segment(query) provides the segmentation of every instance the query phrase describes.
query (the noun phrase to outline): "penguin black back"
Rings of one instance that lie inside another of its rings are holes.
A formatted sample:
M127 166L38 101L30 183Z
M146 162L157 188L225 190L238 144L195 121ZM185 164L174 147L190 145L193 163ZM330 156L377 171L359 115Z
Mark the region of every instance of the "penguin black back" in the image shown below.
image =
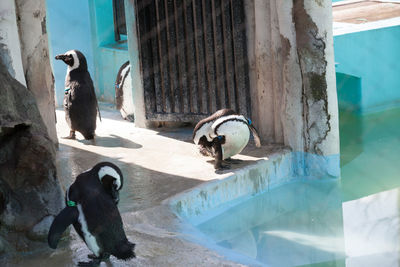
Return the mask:
M96 264L112 255L123 260L135 257L134 248L135 245L127 240L123 227L122 219L116 205L115 197L107 187L111 185L117 191L121 190L123 178L122 174L118 167L111 163L107 162L102 162L93 167L92 169L80 174L66 192L66 202L67 206L57 215L50 228L48 238L50 248L56 248L61 235L71 223L79 235L85 242L90 250L95 254L94 260ZM113 179L112 183L108 182ZM103 181L107 181L106 185Z

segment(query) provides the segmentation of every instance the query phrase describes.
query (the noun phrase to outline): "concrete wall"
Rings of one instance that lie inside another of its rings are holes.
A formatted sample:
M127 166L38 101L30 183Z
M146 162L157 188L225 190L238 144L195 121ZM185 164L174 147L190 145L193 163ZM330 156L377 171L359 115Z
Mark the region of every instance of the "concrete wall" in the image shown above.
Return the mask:
M101 100L113 103L115 96L114 85L117 73L119 68L128 58L127 44L117 44L114 39L114 29L112 1L104 0L77 0L67 1L47 0L48 23L50 35L50 47L52 62L56 84L57 105L62 105L66 65L63 63L54 59L54 56L72 49L77 49L84 53L88 63L88 68L94 83L97 97Z
M339 176L339 141L337 101L333 52L332 23L331 1L269 1L256 0L246 1L247 23L247 30L253 119L264 142L271 143L282 143L291 147L294 151L307 153L299 153L298 164L306 169L308 165L313 166L320 164L326 167L327 172L333 176Z
M359 113L371 113L393 107L400 107L400 80L398 76L400 72L400 65L399 61L400 55L400 26L390 27L347 34L334 37L336 70L339 74L337 76L337 81L339 96L339 103L345 102L352 109ZM351 80L348 80L349 76L353 76L360 79L360 85L358 88L352 85ZM355 91L360 90L360 92Z

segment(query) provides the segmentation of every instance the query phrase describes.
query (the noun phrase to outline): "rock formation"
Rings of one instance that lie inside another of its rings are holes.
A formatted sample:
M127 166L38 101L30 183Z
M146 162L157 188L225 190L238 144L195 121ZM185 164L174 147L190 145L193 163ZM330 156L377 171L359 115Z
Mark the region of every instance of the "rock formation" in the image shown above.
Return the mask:
M56 154L54 145L49 136L45 125L41 117L34 97L30 91L11 76L2 61L0 60L0 178L0 251L4 252L25 251L32 251L32 241L45 241L52 218L61 208L63 204L61 188L56 176L55 158Z

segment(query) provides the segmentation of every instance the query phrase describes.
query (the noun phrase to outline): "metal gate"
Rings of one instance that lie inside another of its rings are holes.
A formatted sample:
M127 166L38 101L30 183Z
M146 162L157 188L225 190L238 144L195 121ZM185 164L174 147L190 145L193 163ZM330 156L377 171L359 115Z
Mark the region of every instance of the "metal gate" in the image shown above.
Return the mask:
M136 0L136 11L140 54L142 69L146 115L147 120L168 121L196 121L222 108L231 108L249 117L251 112L245 27L244 0Z

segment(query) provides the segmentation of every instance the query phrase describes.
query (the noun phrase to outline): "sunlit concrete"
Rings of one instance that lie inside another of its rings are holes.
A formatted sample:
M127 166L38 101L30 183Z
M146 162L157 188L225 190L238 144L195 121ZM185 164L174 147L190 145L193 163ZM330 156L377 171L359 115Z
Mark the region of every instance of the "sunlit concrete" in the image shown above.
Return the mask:
M247 166L263 158L277 148L273 146L257 149L251 143L242 154L234 157L244 160L239 165L232 165L232 169L217 174L214 169L212 159L201 156L191 140L192 127L180 128L160 128L156 130L138 128L132 123L122 120L119 112L106 105L101 105L102 122L98 120L95 141L87 141L77 132L77 140L60 139L70 133L62 110L57 110L57 133L59 137L59 147L57 159L58 175L64 191L70 185L77 175L101 161L112 161L120 167L125 179L119 205L128 239L137 244L136 248L137 258L128 262L117 261L113 256L107 266L238 266L238 264L228 261L215 252L201 246L199 242L188 241L187 233L198 231L182 222L171 211L168 206L161 204L164 200L207 181L223 178L232 175L233 170ZM85 256L91 252L73 229L55 251L42 244L38 244L38 249L42 252L27 256L23 256L7 261L5 266L74 266L78 261L87 260Z

